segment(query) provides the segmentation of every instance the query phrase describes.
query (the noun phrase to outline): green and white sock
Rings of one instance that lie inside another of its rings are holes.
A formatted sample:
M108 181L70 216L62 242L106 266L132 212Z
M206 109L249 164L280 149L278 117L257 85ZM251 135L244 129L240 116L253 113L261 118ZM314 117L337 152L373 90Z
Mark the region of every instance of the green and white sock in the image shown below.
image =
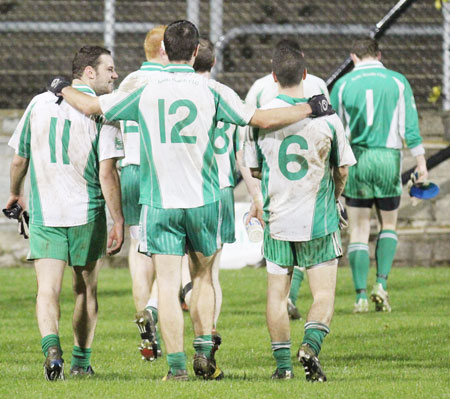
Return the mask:
M49 334L41 339L41 345L42 351L45 357L47 357L48 353L48 349L53 346L57 346L61 352L62 355L62 351L59 336L55 334Z
M86 372L89 365L90 365L91 353L92 352L91 348L82 348L74 345L73 347L71 364L71 368L76 367L74 366L82 367Z
M305 323L304 329L305 327L305 332L302 344L308 344L314 351L316 355L319 355L323 341L325 337L330 331L328 327L324 324L312 321Z
M355 291L357 292L357 301L361 298L367 299L367 280L369 271L370 261L369 252L369 248L367 244L363 243L351 243L348 247L348 255L350 266L351 268Z
M185 370L187 369L186 364L186 354L183 352L178 352L176 353L171 353L167 355L167 361L171 372L174 376L176 374L178 370Z
M210 334L208 335L204 335L196 337L193 342L193 346L197 354L198 353L203 354L208 357L210 356L212 347L213 347L212 335Z
M299 290L301 286L302 282L304 278L304 274L302 270L298 267L296 266L294 269L291 281L291 285L289 295L289 297L291 301L294 305L296 305L296 301L298 297Z
M291 341L290 340L283 342L271 342L272 347L273 355L276 361L277 367L280 371L288 370L292 371L291 350Z
M155 325L158 321L158 312L157 308L156 308L152 306L146 306L146 308L145 309L150 311L152 315L153 319L155 323Z
M392 230L382 230L379 234L376 247L377 276L376 282L382 284L384 290L388 289L387 288L387 279L390 272L395 255L398 239L396 232Z

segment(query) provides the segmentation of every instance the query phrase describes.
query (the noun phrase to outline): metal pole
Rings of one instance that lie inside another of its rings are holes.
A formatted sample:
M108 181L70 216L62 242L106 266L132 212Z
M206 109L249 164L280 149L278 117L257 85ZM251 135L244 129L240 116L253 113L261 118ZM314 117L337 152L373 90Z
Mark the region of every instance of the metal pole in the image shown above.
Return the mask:
M447 2L442 4L443 16L443 76L443 107L444 111L450 111L450 3Z
M223 0L210 0L210 40L214 45L221 37L223 33Z
M199 19L200 7L200 0L187 0L187 13L186 11L187 16L187 20L188 20L194 24L199 30L200 17Z
M105 0L104 5L104 46L110 50L114 56L115 38L115 0Z

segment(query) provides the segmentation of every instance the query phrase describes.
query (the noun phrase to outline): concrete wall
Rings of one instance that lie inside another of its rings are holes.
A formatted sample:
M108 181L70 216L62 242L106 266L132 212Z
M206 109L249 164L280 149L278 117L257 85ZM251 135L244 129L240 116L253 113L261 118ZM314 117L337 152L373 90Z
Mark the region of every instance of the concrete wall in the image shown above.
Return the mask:
M449 159L430 172L430 179L440 185L441 193L437 198L427 201L419 201L416 205L405 191L402 198L398 224L399 244L395 261L395 265L418 265L427 266L450 265L450 160ZM9 193L9 166L13 153L12 149L6 145L23 111L15 110L0 110L0 204L3 208L6 203ZM28 242L17 234L16 224L2 216L0 220L0 267L5 267L21 265L32 265L25 260L28 250ZM434 112L421 113L421 129L428 155L445 147L450 144L444 140L444 130L441 114ZM114 267L125 267L127 263L126 256L128 249L128 240L120 254L106 259L104 264ZM250 201L242 183L235 189L236 201ZM414 160L406 149L404 153L403 169L406 170L414 165ZM374 217L372 227L372 232L370 245L372 257L374 252L377 228L377 224ZM344 232L343 240L346 247L347 236ZM345 256L340 264L348 264ZM28 191L28 181L25 189Z

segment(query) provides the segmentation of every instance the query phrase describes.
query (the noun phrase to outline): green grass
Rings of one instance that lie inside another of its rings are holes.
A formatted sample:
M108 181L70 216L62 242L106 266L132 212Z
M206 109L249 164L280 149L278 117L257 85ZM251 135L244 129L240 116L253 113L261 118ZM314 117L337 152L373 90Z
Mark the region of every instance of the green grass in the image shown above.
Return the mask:
M139 340L137 329L132 321L134 313L128 269L105 269L100 272L99 295L99 319L93 347L93 366L97 374L89 380L68 380L51 384L44 380L42 365L44 359L40 349L40 339L34 314L35 292L35 280L34 269L0 269L0 398L212 398L373 398L450 398L449 327L450 304L449 297L450 268L395 268L388 281L393 312L389 314L371 312L364 315L351 314L354 299L349 268L339 268L336 308L330 334L325 340L320 358L329 380L326 384L310 384L305 381L303 370L295 360L296 379L289 381L271 381L270 376L275 367L270 348L270 341L265 324L265 298L266 270L245 269L234 271L222 271L221 278L224 295L224 302L219 328L224 341L217 355L218 362L227 378L220 382L196 380L191 369L189 383L164 383L159 380L168 370L165 358L152 363L141 362L137 348ZM61 339L68 369L70 363L72 343L71 318L73 303L70 272L66 271L61 302ZM303 320L290 323L294 356L303 335ZM298 304L302 314L306 314L311 302L308 284L304 281ZM192 359L192 328L187 314L185 320L186 338L185 342L188 358Z

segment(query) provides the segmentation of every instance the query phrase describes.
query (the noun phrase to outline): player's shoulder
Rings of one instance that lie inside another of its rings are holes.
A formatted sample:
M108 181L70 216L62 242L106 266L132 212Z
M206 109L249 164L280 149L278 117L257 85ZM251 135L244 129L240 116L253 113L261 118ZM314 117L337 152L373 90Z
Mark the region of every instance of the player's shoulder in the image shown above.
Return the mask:
M287 107L292 105L286 102L276 97L275 97L267 103L260 107L261 110L265 110L269 109Z
M316 76L308 73L306 77L305 82L310 82L316 84L320 86L326 86L326 85L325 81L319 77Z
M336 113L335 113L331 115L327 115L320 117L314 118L310 118L310 122L312 125L316 125L318 128L323 129L332 133L337 129L343 129L342 121Z
M404 82L408 80L407 79L406 76L399 72L391 69L385 68L385 71L390 77L395 78L399 80Z

